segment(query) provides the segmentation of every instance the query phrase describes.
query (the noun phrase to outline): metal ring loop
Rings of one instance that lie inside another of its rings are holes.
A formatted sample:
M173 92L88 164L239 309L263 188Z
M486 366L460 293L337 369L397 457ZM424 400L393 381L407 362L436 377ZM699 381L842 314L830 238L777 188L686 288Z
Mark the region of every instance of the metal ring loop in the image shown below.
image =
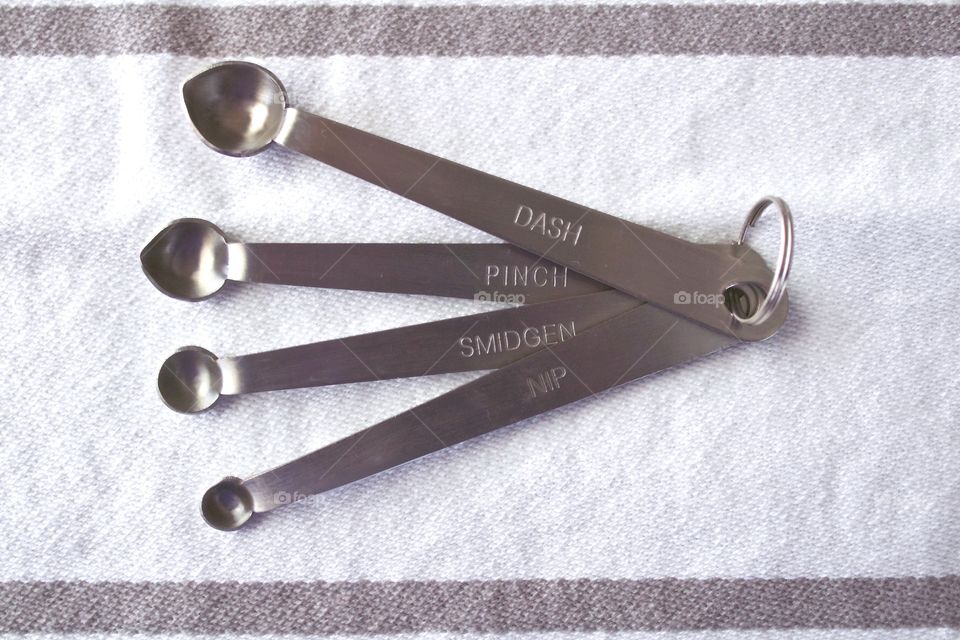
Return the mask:
M787 279L792 262L793 252L793 224L792 215L788 206L781 198L773 196L766 196L756 203L748 214L742 227L736 244L743 245L748 228L754 226L765 211L770 205L774 204L778 207L781 219L781 243L777 261L769 291L757 310L753 315L745 319L733 314L743 325L760 325L770 317L776 308L785 291Z

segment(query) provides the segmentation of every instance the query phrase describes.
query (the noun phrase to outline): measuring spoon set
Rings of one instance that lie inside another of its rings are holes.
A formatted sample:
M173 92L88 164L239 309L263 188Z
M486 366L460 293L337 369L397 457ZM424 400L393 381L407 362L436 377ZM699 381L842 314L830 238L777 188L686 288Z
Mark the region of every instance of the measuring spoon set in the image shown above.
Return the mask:
M173 298L195 301L215 295L229 281L439 296L513 303L509 308L254 354L220 357L199 346L183 347L164 361L157 379L161 398L170 408L187 414L208 409L225 395L481 370L490 373L411 409L278 467L246 478L226 477L204 493L200 511L209 525L222 530L239 529L251 516L361 479L513 423L596 394L601 391L739 343L762 340L774 334L786 319L788 304L785 285L792 259L793 227L790 210L780 198L764 197L751 209L735 243L696 244L467 167L293 107L279 79L263 67L245 62L225 62L207 69L184 83L183 95L189 117L205 144L223 154L244 158L279 144L500 238L510 244L273 244L232 242L216 225L201 219L178 219L157 235L140 254L144 273L157 288ZM781 213L781 247L773 270L743 242L747 231L771 205Z

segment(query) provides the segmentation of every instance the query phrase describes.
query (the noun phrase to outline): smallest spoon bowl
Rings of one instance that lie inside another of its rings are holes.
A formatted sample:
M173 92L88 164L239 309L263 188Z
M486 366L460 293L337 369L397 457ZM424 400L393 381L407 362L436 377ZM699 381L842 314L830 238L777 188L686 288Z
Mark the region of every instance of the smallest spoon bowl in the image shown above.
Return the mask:
M219 399L222 387L222 375L216 355L198 346L188 346L180 349L165 360L158 375L158 389L164 403L173 410L182 413L194 413L206 410Z
M233 531L238 529L248 521L253 513L253 496L238 477L227 477L210 488L205 492L201 502L201 513L205 521L211 526L222 531Z
M189 218L175 221L156 236L142 251L140 257L143 271L154 286L170 297L190 301L202 300L215 294L223 287L227 279L229 254L227 238L219 228L205 220Z

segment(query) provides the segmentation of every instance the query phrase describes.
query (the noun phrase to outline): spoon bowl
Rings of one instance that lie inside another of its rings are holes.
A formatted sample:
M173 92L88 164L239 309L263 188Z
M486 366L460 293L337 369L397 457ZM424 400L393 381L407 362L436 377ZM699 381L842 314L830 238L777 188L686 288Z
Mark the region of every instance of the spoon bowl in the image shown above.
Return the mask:
M206 491L201 502L201 512L204 519L210 526L223 531L231 531L237 529L247 522L253 513L253 497L238 477L227 477Z
M286 92L278 79L268 70L252 63L233 61L216 65L187 80L182 89L187 112L195 128L207 145L226 156L243 157L258 153L270 145L282 126L287 102Z
M165 294L178 299L191 301L202 300L218 292L227 280L228 242L223 232L212 223L199 219L182 219L174 222L154 238L140 254L142 268L150 281Z
M167 406L180 413L194 413L206 410L219 399L222 387L222 374L217 361L217 356L201 347L188 346L182 348L165 360L158 375L158 389L162 399Z

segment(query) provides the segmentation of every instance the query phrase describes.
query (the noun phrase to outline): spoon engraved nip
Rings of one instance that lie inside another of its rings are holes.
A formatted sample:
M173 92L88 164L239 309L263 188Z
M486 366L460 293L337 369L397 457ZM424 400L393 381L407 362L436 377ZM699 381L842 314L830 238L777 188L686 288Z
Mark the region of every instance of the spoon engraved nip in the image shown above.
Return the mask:
M596 394L604 390L739 343L732 334L713 331L650 305L630 301L634 306L553 346L546 345L472 382L286 464L244 480L231 476L210 487L201 500L201 514L210 525L220 530L236 530L245 524L254 513L267 511L307 496L331 490L513 423ZM762 259L742 244L716 246L721 253L765 269ZM751 316L762 303L760 292L747 290L751 294L734 297L740 313ZM773 309L772 322L778 329L787 317L786 297ZM772 276L774 282L789 270L792 251L787 251L788 262ZM756 206L743 228L757 222ZM587 299L621 294L605 292L581 297ZM792 235L781 240L792 243Z
M732 261L690 242L583 206L289 106L284 86L272 72L252 63L232 61L218 64L187 80L182 87L185 106L195 128L209 148L237 158L257 154L274 142L470 225L640 299L743 340L761 340L777 330L770 320L783 292L744 262ZM738 287L767 288L768 300L749 318L721 306L687 304L676 296L679 291L695 291L719 296Z
M297 459L244 480L229 476L208 489L201 502L201 513L210 526L226 531L238 529L255 513L261 513L314 494L329 491L497 429L596 394L604 390L739 343L737 337L708 329L644 303L613 317L569 340L537 351L469 383ZM787 310L782 304L774 311L775 322L782 323Z

